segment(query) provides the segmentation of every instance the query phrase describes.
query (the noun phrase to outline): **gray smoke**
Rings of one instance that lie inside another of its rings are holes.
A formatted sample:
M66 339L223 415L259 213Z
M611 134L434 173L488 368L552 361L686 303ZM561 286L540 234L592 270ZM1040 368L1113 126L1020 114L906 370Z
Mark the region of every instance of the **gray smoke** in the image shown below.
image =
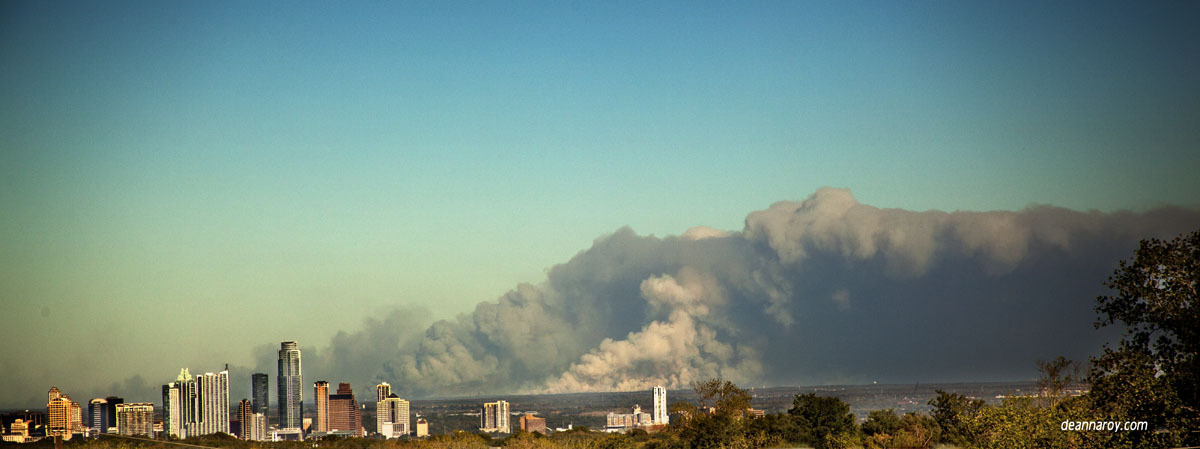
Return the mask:
M1081 212L1039 205L1021 211L953 212L882 209L858 203L848 190L823 188L802 202L779 202L749 215L740 233L696 226L677 237L640 236L627 227L596 240L591 248L552 268L542 284L525 284L454 319L431 322L422 309L400 308L367 320L362 330L337 334L325 347L303 341L305 380L350 381L359 395L370 396L372 385L385 380L406 397L645 389L658 384L679 389L694 380L720 376L744 385L1010 380L1036 377L1035 361L1062 355L1083 361L1116 334L1093 329L1095 296L1106 293L1101 283L1144 237L1170 238L1200 228L1200 209L1161 208L1144 212ZM256 349L257 371L270 373L274 384L276 344ZM249 367L235 367L231 396L249 395ZM129 388L146 388L134 379Z
M1144 237L1168 238L1200 228L1200 210L1165 207L1145 212L1082 212L1040 205L1017 212L953 212L882 209L858 203L847 189L823 188L803 202L781 202L749 215L741 233L697 226L678 237L639 236L628 227L596 240L591 248L552 268L541 285L523 284L494 301L479 303L473 312L422 327L371 321L363 332L337 335L319 357L331 357L328 368L363 385L386 380L407 396L646 389L658 383L677 389L696 379L720 376L748 385L1027 379L1035 376L1034 361L1061 355L1084 360L1113 334L1092 329L1094 298L1105 291L1100 284Z

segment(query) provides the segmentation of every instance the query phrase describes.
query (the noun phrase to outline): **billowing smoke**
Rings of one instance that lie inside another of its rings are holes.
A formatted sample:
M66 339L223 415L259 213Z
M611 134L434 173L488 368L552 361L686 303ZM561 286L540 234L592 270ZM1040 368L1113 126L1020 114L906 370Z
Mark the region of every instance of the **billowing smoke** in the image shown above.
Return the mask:
M386 380L408 396L644 389L659 384L680 388L695 380L719 376L750 385L1027 379L1035 376L1034 361L1061 355L1084 360L1114 334L1093 330L1095 296L1106 293L1100 284L1144 237L1168 238L1200 228L1200 210L1167 207L1145 212L1081 212L1041 205L1016 212L953 212L882 209L858 203L848 190L823 188L803 202L781 202L749 215L741 233L697 226L678 237L639 236L627 227L595 241L591 248L552 268L541 285L523 284L494 301L479 303L473 312L426 326L413 325L425 316L409 310L386 321L371 321L363 332L338 334L327 348L313 354L313 367L364 386Z
M1107 293L1100 283L1147 237L1168 238L1200 228L1200 209L1162 208L1144 212L1082 212L1040 205L1020 211L953 212L882 209L858 203L848 190L824 188L802 202L779 202L749 215L740 233L695 226L677 237L640 236L626 227L595 241L592 247L550 270L544 283L523 285L452 320L432 321L422 308L397 308L368 319L361 331L337 333L326 346L303 341L305 381L351 382L358 394L370 396L374 384L385 380L406 397L645 389L659 384L678 389L695 380L721 376L744 385L1011 380L1036 377L1035 360L1063 356L1083 361L1115 336L1115 329L1093 329L1095 296ZM249 395L249 371L269 372L274 403L276 344L255 349L256 367L231 366L231 400ZM111 385L104 393L149 400L156 398L158 386L175 374L153 383L137 377Z

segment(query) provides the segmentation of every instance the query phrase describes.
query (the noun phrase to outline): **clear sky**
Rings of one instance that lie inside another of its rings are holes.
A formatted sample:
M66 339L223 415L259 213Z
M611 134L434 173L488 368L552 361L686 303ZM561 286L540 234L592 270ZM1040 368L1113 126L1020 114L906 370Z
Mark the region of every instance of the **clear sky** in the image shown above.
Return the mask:
M0 342L0 364L20 364L30 377L52 374L54 354L108 367L97 372L123 379L183 344L216 334L179 366L251 361L241 342L320 341L396 304L415 304L448 318L525 282L540 282L546 270L626 224L641 234L676 235L697 224L739 231L747 214L781 200L801 200L822 185L849 187L863 204L919 210L1014 210L1035 203L1106 211L1199 203L1200 175L1200 5L1194 2L762 2L44 2L0 2Z

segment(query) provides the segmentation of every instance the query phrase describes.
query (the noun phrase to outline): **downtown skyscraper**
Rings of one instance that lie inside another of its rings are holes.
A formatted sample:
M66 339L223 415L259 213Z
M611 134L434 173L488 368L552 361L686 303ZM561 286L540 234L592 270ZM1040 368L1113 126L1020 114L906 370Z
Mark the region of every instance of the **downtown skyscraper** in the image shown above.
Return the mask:
M218 433L230 434L228 369L217 373L207 373L193 377L185 367L176 380L163 386L163 430L167 435L181 438Z
M269 377L267 373L254 373L252 376L252 394L251 399L253 412L267 416L269 409Z
M302 382L301 353L298 347L298 343L294 341L281 342L281 348L278 353L278 367L277 386L279 414L279 429L298 429L302 427Z

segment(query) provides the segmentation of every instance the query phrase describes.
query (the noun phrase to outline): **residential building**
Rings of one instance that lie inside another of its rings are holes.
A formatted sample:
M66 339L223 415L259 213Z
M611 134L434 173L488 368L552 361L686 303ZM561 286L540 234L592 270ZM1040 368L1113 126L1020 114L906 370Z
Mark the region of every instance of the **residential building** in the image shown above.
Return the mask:
M511 433L509 407L509 403L503 400L499 400L495 402L485 403L482 409L481 418L480 430L484 432L488 432Z
M176 438L185 438L183 415L184 408L182 403L181 394L181 385L176 382L171 382L162 386L163 404L163 428L165 436Z
M281 348L278 353L277 395L279 412L279 427L283 429L300 429L302 425L302 377L301 352L296 341L292 341L281 342Z
M269 377L267 373L254 373L252 376L252 394L251 396L252 408L254 412L266 416L269 410Z
M666 389L661 385L653 388L653 396L652 423L655 425L663 425L668 424L669 420L668 415L668 409L666 395Z
M197 400L199 407L197 411L198 431L195 435L204 435L218 433L231 434L230 427L229 393L228 384L228 373L227 369L218 373L206 373L201 376L197 376L196 381L198 389ZM191 432L187 436L194 436Z
M129 403L116 405L118 434L128 436L135 436L137 435L150 437L154 437L154 408L152 403Z
M239 402L237 415L239 424L239 436L242 440L255 441L263 441L267 438L266 429L266 419L265 415L255 412L252 401L244 399Z
M19 418L14 420L10 426L8 432L4 433L1 440L5 442L24 443L29 440L29 423L22 419Z
M314 383L314 399L316 406L316 416L313 425L313 431L318 432L328 432L330 428L329 423L328 405L329 397L328 387L329 383L326 381L318 381Z

